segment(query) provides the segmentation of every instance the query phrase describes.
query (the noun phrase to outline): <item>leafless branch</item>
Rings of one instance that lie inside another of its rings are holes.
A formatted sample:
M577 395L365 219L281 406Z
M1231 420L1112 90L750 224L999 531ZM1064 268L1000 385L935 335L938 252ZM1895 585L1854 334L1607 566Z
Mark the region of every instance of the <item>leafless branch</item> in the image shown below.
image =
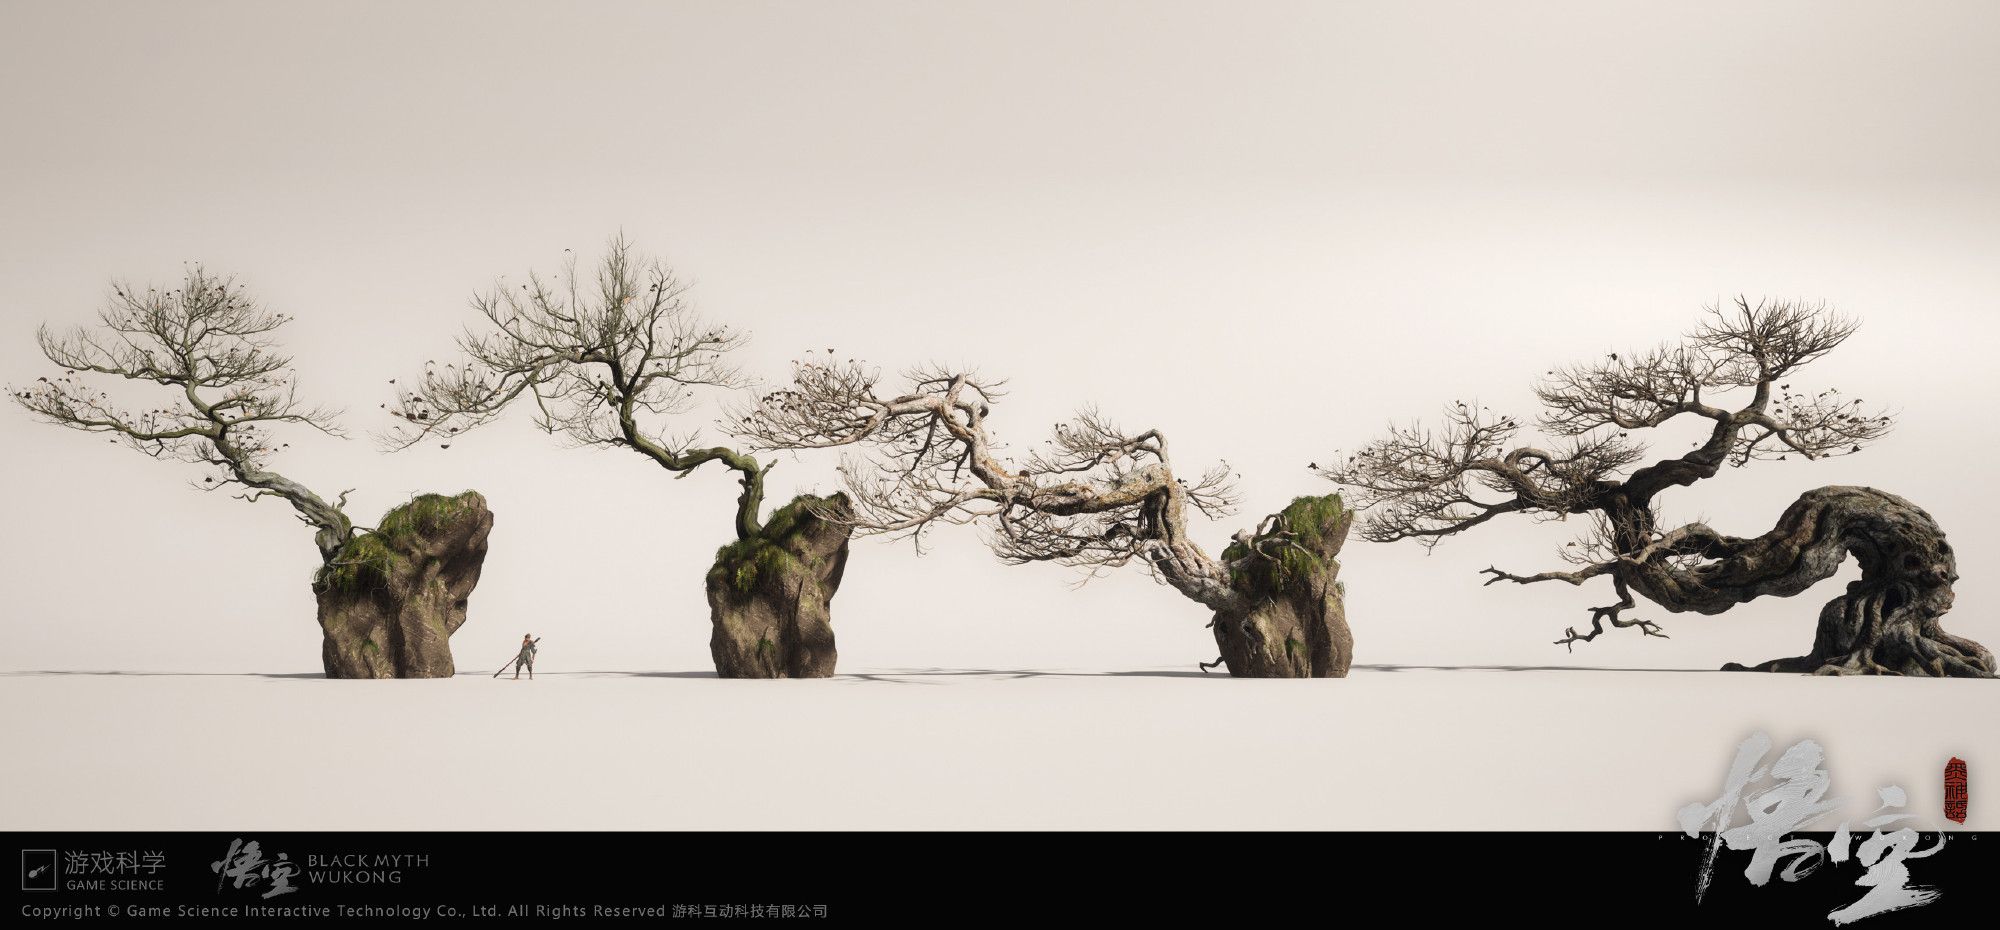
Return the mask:
M1392 425L1387 435L1316 471L1344 487L1350 500L1365 511L1360 532L1370 541L1418 540L1427 546L1508 513L1560 519L1590 513L1594 532L1565 547L1564 558L1579 569L1522 576L1488 569L1489 582L1561 580L1575 584L1610 573L1623 588L1643 573L1689 571L1739 545L1698 523L1661 533L1653 498L1664 490L1711 477L1723 466L1797 455L1808 459L1855 453L1891 430L1891 416L1830 389L1814 393L1793 389L1790 379L1798 369L1837 348L1855 332L1855 324L1817 304L1783 301L1751 303L1741 296L1728 306L1710 308L1681 342L1639 352L1611 353L1593 362L1550 369L1536 387L1544 442L1521 444L1522 423L1476 404L1454 403L1437 427ZM1645 464L1646 448L1634 435L1685 416L1710 422L1708 435L1686 453ZM1589 641L1607 621L1660 635L1652 624L1619 621L1616 607L1593 614L1593 632L1564 642Z
M613 239L596 268L584 273L572 254L553 278L532 273L522 282L502 281L472 301L482 321L459 338L462 358L442 364L429 360L416 384L400 386L394 403L384 405L400 424L380 437L386 446L401 449L432 439L447 448L455 436L493 421L518 403L529 403L536 427L582 446L624 446L683 476L709 461L719 462L737 472L745 491L739 503L739 533L755 532L766 466L728 446L703 447L696 433L670 434L663 422L693 409L700 389L738 389L750 383L729 358L747 339L726 325L705 322L689 301L690 284L663 262L641 257L622 236Z
M291 318L262 308L233 278L218 277L192 264L177 289L115 284L95 327L59 332L44 325L37 334L42 353L62 371L26 387L8 388L15 402L45 422L86 432L109 434L110 440L154 457L209 466L213 470L201 483L205 488L242 487L241 499L253 501L267 495L284 498L315 528L323 555L338 549L351 536L352 526L342 509L267 467L270 457L287 445L275 439L274 426L296 423L338 437L337 411L301 403L289 357L279 351L272 334ZM166 398L135 407L115 400L95 383L100 379L148 383L169 389Z
M1210 468L1192 482L1175 476L1166 438L1159 431L1127 432L1091 408L1056 428L1044 447L1016 462L1002 455L986 424L1001 385L972 373L925 367L907 373L907 388L891 397L879 389L880 373L857 362L812 356L795 364L793 382L732 413L729 431L760 450L864 446L868 454L850 456L841 468L855 507L854 523L858 532L909 536L919 543L933 525L978 522L989 528L991 546L1008 563L1050 561L1096 571L1139 560L1188 596L1211 606L1233 601L1226 568L1208 557L1186 535L1186 509L1217 517L1232 512L1236 500L1226 465Z

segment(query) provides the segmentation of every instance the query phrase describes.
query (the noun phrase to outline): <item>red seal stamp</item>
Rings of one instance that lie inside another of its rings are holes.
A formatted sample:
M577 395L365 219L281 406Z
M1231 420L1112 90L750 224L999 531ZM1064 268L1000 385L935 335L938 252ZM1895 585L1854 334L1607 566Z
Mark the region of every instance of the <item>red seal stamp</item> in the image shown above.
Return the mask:
M1966 818L1968 803L1968 787L1966 762L1954 756L1946 764L1943 777L1944 793L1944 816L1957 823L1963 824Z

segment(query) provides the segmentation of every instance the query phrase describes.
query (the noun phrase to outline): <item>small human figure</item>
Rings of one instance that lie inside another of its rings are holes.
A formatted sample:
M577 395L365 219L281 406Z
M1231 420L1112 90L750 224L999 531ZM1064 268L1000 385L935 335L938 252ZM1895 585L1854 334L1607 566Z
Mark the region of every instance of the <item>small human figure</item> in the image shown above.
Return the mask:
M528 671L530 680L533 680L533 662L538 649L538 639L534 639L531 634L525 634L520 650L514 661L514 679L519 680L521 669L525 666Z

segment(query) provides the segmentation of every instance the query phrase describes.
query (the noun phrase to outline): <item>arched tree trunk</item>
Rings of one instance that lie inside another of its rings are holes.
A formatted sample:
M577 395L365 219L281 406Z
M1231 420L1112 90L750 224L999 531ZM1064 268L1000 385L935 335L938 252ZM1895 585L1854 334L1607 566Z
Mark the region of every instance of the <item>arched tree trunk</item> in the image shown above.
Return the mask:
M466 621L468 599L480 577L494 518L483 497L475 491L456 496L424 495L386 513L375 529L352 538L320 572L314 583L323 635L323 662L328 678L448 678L456 672L448 638Z
M843 493L823 498L802 495L774 513L753 536L721 548L706 581L712 621L711 651L717 673L722 678L816 678L833 676L837 657L829 605L841 582L853 528L848 498Z
M1822 609L1811 653L1746 667L1732 662L1724 669L1832 674L1889 674L1934 677L1996 677L1995 656L1979 643L1943 632L1940 619L1953 605L1952 583L1958 578L1952 549L1934 519L1907 500L1873 488L1833 486L1806 492L1785 512L1770 533L1748 540L1719 538L1710 544L1718 559L1685 571L1648 563L1626 577L1636 591L1670 610L1714 614L1761 596L1790 597L1835 574L1848 553L1858 560L1863 576Z
M1276 517L1269 532L1232 544L1223 554L1223 562L1231 567L1231 585L1241 596L1242 607L1217 611L1211 625L1222 659L1232 676L1268 678L1346 677L1352 663L1353 639L1345 617L1343 585L1338 581L1338 555L1352 524L1352 512L1345 509L1337 495L1298 498Z

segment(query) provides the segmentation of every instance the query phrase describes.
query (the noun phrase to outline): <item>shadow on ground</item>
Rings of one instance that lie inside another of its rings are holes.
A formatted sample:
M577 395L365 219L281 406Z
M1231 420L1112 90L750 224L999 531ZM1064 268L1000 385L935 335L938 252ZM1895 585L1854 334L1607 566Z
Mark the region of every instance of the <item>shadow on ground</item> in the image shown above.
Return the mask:
M967 669L923 668L838 673L833 680L840 680L910 684L937 684L922 679L935 678L989 678L1009 680L1049 678L1162 678L1230 680L1227 673L1164 669L1097 671L1018 669ZM1359 672L1612 672L1698 673L1718 671L1714 669L1647 668L1535 665L1456 665L1356 664L1352 670ZM259 678L275 680L327 680L323 672L258 673L97 670L22 670L0 672L0 677L192 677ZM538 678L614 678L719 679L712 670L683 671L586 670L570 672L541 672ZM454 676L473 679L495 677L477 672Z
M120 677L204 677L259 678L283 680L326 679L325 672L279 673L184 672L158 671L92 670L21 670L0 672L0 677L87 676Z
M1385 672L1420 671L1501 671L1510 672L1533 671L1582 672L1657 672L1670 673L1715 672L1719 669L1651 668L1602 667L1590 666L1512 665L1460 665L1356 664L1352 669Z
M926 678L981 677L1003 679L1059 678L1168 678L1229 680L1227 672L1209 672L1162 669L1103 671L1048 670L1030 669L924 668L920 669L897 669L837 673L835 680L876 681L896 683L921 683ZM1355 671L1378 672L1430 671L1447 672L1605 672L1710 673L1717 669L1599 667L1595 666L1358 664L1352 667ZM563 673L543 673L576 677L647 677L690 679L717 678L712 671L614 671L606 670Z

